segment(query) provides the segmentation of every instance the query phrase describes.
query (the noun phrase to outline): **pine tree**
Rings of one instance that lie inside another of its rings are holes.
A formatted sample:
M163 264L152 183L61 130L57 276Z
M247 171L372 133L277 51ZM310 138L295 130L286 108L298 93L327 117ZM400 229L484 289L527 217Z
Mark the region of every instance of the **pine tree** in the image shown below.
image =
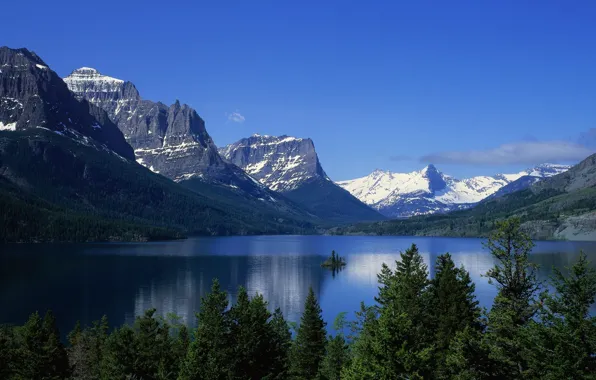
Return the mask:
M60 339L60 334L57 326L55 317L50 309L48 310L43 320L42 327L44 339L44 356L47 379L63 379L69 375L69 365L66 350Z
M452 340L445 360L445 370L438 373L438 378L468 380L477 380L484 379L499 380L505 378L501 374L500 363L491 358L491 348L490 343L485 337L482 330L467 326L463 331L458 331Z
M596 318L590 315L590 308L594 303L596 295L596 270L592 268L584 253L580 252L579 260L568 270L568 276L564 275L559 269L555 268L551 279L555 294L548 294L540 313L540 319L542 323L532 322L525 335L525 356L529 358L529 370L524 374L528 377L550 379L572 378L576 379L593 377L596 372L596 360L594 356L596 349Z
M63 379L69 375L69 370L68 359L65 348L60 341L60 335L52 312L48 311L42 320L37 312L32 314L27 322L23 326L18 329L18 333L19 347L17 351L17 364L15 370L17 377L24 378Z
M101 378L107 380L124 380L136 376L135 369L135 363L137 356L135 333L133 329L126 324L115 330L107 337L102 354L101 369Z
M173 331L172 342L172 353L171 357L173 361L173 372L177 375L173 376L171 374L169 378L177 378L180 372L180 369L187 355L190 344L190 335L187 326L182 322L180 317L171 313L168 317L169 317Z
M168 323L161 318L155 318L156 309L148 309L142 317L137 317L135 321L135 340L136 354L134 367L134 371L137 376L144 379L165 379L174 377L177 371L176 366L176 359L172 339L169 333L171 328Z
M355 313L355 320L350 323L350 327L351 331L348 339L352 340L351 349L352 353L349 364L342 369L341 378L346 379L360 380L369 379L380 379L380 362L377 358L376 350L378 350L377 338L378 326L378 308L371 306L366 306L362 301L360 305L360 310Z
M325 356L320 367L319 378L322 380L340 380L343 368L349 365L349 348L343 332L346 323L345 320L345 313L340 313L334 322L335 336L329 335L327 342Z
M101 378L101 367L105 341L106 341L109 327L107 317L103 316L101 321L93 321L92 326L82 330L79 321L75 326L74 330L70 332L68 337L70 344L68 351L69 363L72 370L72 379L83 380L93 380Z
M435 355L434 366L438 372L435 376L441 376L447 351L452 340L458 332L468 328L480 329L480 309L474 293L475 287L468 272L463 268L457 268L450 255L447 253L438 257L436 263L435 276L429 288L429 296L431 305L430 310L432 318L432 329L435 333L434 343L435 347Z
M291 351L290 376L295 379L314 379L318 374L320 365L325 353L326 336L325 323L321 314L321 308L311 287L309 290L305 303L304 313L301 318L301 322L297 332L295 341Z
M268 380L280 380L288 378L289 364L289 356L292 339L288 324L279 308L274 311L269 323L271 331L271 355L271 365L270 374L265 378Z
M428 270L414 244L400 255L402 260L396 263L396 270L392 271L387 265L383 265L378 280L381 285L376 300L378 304L378 318L370 320L364 326L364 336L356 339L353 363L346 371L346 379L364 379L368 378L389 379L404 377L413 378L430 377L432 370L430 365L432 348L434 337L430 328L432 319L429 311Z
M488 271L486 275L489 279L489 283L496 285L498 293L493 309L506 308L512 315L514 324L520 326L524 324L534 316L537 310L535 299L536 295L540 288L536 273L537 265L529 262L529 256L534 245L529 236L521 231L519 218L511 218L497 223L497 229L489 238L485 246L497 262L495 266Z
M240 379L262 379L271 374L273 365L274 331L269 322L271 315L267 309L267 304L264 300L262 295L257 295L250 300L245 289L241 287L239 290L237 303L230 309L231 327L231 333L233 345L233 378Z
M16 364L15 349L16 342L14 334L14 328L7 326L0 326L0 379L7 379L11 378L15 364Z
M529 257L533 244L529 237L521 231L519 218L497 222L497 230L490 236L486 245L496 262L495 266L486 273L490 283L496 285L498 292L489 315L487 333L484 337L490 345L491 350L490 357L501 364L498 366L501 377L518 378L522 376L527 367L526 361L522 354L523 348L521 335L522 329L535 315L538 308L536 297L540 287L536 274L537 266L529 261Z
M209 294L202 298L200 310L197 314L198 325L195 334L195 338L191 344L180 374L179 379L208 379L219 380L227 379L231 372L232 356L231 358L230 321L226 311L228 304L226 292L222 291L218 281L214 280Z

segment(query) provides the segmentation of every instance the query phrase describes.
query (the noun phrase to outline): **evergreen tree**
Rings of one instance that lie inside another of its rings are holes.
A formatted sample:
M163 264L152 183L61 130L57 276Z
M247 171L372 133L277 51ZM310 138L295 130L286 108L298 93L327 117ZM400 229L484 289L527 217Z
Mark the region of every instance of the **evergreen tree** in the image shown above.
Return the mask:
M0 326L0 379L8 379L12 376L14 367L16 363L15 351L15 347L16 343L14 333L14 328L7 326Z
M101 370L101 378L104 380L122 380L129 379L136 376L135 369L135 362L137 357L135 339L135 332L128 324L121 327L116 329L107 337L102 355Z
M44 344L43 348L44 354L44 365L47 379L63 379L69 375L69 367L68 358L65 347L60 340L60 334L56 324L56 320L51 310L48 310L43 320L42 327Z
M60 336L57 328L55 319L51 311L48 311L42 320L37 312L32 314L24 326L18 329L18 333L19 347L16 354L17 361L15 370L17 378L34 379L63 379L69 375L69 371L68 358L64 347L60 341Z
M289 356L292 339L291 333L287 322L284 318L281 311L278 307L274 312L271 319L270 324L272 331L272 351L271 355L272 365L271 372L268 378L270 380L280 380L288 378L289 364Z
M377 316L378 308L370 306L368 308L362 301L360 305L360 310L355 313L355 320L350 323L351 332L347 339L352 340L351 349L352 353L350 363L343 368L341 377L347 379L356 379L360 380L369 379L380 379L380 362L377 358L375 351L377 348L377 339L378 323Z
M465 268L457 268L450 255L447 253L438 257L436 263L435 277L431 281L429 289L429 296L431 304L430 310L432 321L432 330L435 334L434 340L436 357L434 361L437 372L435 376L440 377L444 367L445 358L449 346L458 331L462 331L467 327L479 329L480 308L474 294L475 286Z
M261 295L257 295L250 300L245 289L240 287L236 304L230 309L231 327L231 333L233 345L233 379L261 379L271 374L272 367L273 341L273 330L269 322L271 315L268 311L266 303Z
M497 230L491 234L485 246L496 261L496 265L488 271L486 275L489 279L489 283L494 284L499 292L492 309L507 309L513 318L512 323L518 326L523 325L535 315L538 306L535 300L536 294L540 288L536 273L537 265L530 262L529 257L534 244L527 234L521 231L519 219L514 218L497 222Z
M174 334L172 340L172 359L174 362L174 367L173 371L177 374L180 374L180 369L187 355L191 340L188 328L185 324L181 322L181 317L171 314L169 316ZM170 376L170 378L175 378L178 376Z
M379 317L364 325L365 343L359 343L361 338L356 339L353 365L346 372L346 377L352 379L391 379L403 377L416 378L431 376L430 355L432 351L433 336L430 329L431 319L429 312L428 271L417 248L414 244L400 255L402 260L396 263L395 273L385 263L377 279L381 285L376 300L379 306ZM364 355L363 359L358 355Z
M551 379L571 378L576 379L596 377L596 360L594 356L596 349L596 318L590 315L590 308L594 303L596 295L596 270L592 268L585 254L581 252L578 260L568 271L568 275L564 276L560 270L555 267L551 282L556 293L547 296L540 314L540 321L532 322L524 337L526 343L524 355L529 358L529 368L525 375L532 378Z
M326 336L325 323L322 318L320 306L311 287L309 289L308 295L305 302L305 306L294 344L291 351L291 363L290 374L293 379L314 379L318 374L320 365L325 353Z
M341 377L341 373L344 367L348 365L349 361L349 348L343 332L346 323L345 320L345 313L340 313L334 322L335 336L329 335L326 346L326 352L320 367L319 378L322 380L339 380Z
M135 343L136 351L134 369L135 374L140 378L147 379L167 379L177 376L176 354L170 332L170 325L162 318L155 318L156 309L148 309L142 317L137 317L135 321Z
M231 355L230 328L230 320L226 311L228 304L227 293L221 290L219 283L215 278L212 285L211 292L202 299L200 310L197 314L198 325L195 334L195 338L190 345L187 356L180 372L179 379L211 379L215 380L226 379L230 377L232 359Z
M68 351L69 362L72 370L72 379L93 380L101 378L101 367L105 341L107 339L109 327L107 317L103 316L101 321L93 321L92 326L82 330L79 321L75 326L74 330L70 332L68 337L70 344Z
M523 346L521 337L522 329L535 315L538 308L536 296L540 286L536 276L537 266L529 261L529 257L533 244L529 237L521 231L519 219L510 219L497 223L497 230L490 236L486 245L496 262L495 266L486 273L490 283L496 285L498 292L489 315L487 335L484 337L490 345L491 349L490 357L499 363L500 376L510 378L520 378L528 366L522 354Z
M500 363L491 358L491 347L485 336L481 330L468 326L462 331L458 331L451 342L445 358L445 370L438 373L438 378L468 380L477 380L484 379L499 380L505 378L501 376Z

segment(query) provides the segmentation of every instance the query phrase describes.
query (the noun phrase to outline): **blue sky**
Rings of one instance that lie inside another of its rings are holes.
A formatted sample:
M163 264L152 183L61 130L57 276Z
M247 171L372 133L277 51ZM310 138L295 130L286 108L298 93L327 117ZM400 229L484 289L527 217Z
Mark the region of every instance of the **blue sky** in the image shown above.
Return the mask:
M81 66L95 67L102 73L134 82L144 98L170 103L177 99L194 107L206 121L207 129L219 146L255 133L312 137L325 170L335 180L356 178L378 168L395 171L414 171L431 162L446 173L460 177L513 171L546 161L574 161L596 149L596 52L596 1L455 1L211 1L178 1L155 3L111 0L99 2L43 1L15 2L3 3L2 45L33 49L62 77Z

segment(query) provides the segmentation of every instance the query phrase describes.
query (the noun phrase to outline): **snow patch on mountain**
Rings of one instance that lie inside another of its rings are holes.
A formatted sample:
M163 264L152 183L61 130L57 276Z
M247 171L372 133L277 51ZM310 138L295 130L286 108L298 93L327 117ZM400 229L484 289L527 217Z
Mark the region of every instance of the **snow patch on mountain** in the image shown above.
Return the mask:
M432 164L421 170L408 173L394 173L389 171L375 170L370 175L356 179L336 182L341 186L363 202L378 210L387 216L394 217L406 217L416 215L450 211L471 206L490 196L503 187L522 177L527 176L542 178L552 176L566 171L570 166L551 164L544 164L517 173L509 174L500 174L492 176L480 176L464 179L457 179L439 172Z
M233 144L220 148L219 152L222 157L243 169L252 177L271 189L277 191L289 191L295 189L308 180L315 177L327 178L318 160L312 140L288 136L274 136L254 134L250 138L245 138Z

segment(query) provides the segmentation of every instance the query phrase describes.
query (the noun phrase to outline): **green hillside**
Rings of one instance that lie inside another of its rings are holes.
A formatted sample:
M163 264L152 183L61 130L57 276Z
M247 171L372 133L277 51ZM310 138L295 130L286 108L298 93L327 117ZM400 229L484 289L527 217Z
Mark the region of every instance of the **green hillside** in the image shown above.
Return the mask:
M218 201L216 194L202 195L175 183L111 152L82 144L44 129L22 131L0 132L0 198L3 211L0 221L0 241L66 241L141 240L178 237L189 234L212 235L283 233L303 233L312 231L314 225L304 220L298 221L281 213L273 217L270 211L248 206L235 207L226 201Z
M596 155L592 155L566 172L539 182L528 189L512 193L500 198L487 200L471 209L439 215L422 216L405 219L373 223L363 223L346 227L339 227L328 231L333 234L413 235L424 236L484 237L494 230L496 221L515 216L519 217L522 222L522 228L535 239L596 240Z

